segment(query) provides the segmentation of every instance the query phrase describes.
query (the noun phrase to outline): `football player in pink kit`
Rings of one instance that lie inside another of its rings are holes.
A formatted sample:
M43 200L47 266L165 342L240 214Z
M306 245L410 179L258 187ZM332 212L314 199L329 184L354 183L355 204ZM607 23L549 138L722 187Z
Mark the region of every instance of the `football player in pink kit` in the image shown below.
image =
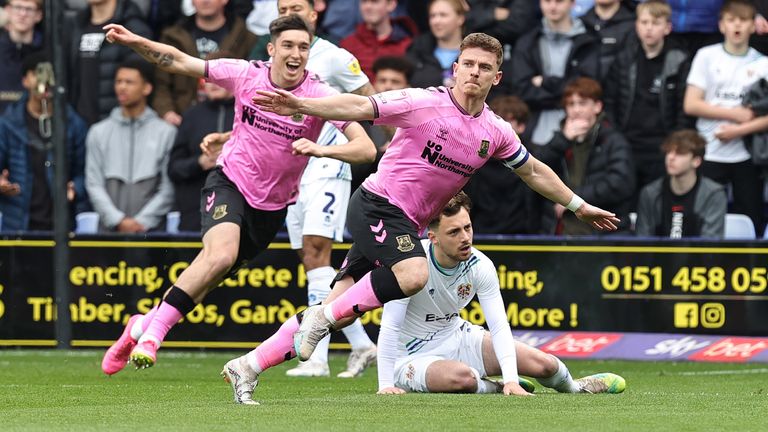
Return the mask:
M352 163L371 161L375 155L375 147L360 125L353 122L332 122L350 139L347 144L335 146L319 146L315 142L325 121L315 116L299 115L285 117L266 112L252 104L250 98L259 89L283 89L305 97L327 96L338 93L315 76L305 71L312 33L306 22L297 16L278 18L270 26L271 41L268 47L273 63L228 59L205 61L184 54L173 47L148 40L132 33L121 26L112 24L105 26L107 40L128 46L166 71L204 78L234 93L236 115L230 140L221 148L208 148L206 152L215 153L221 151L216 168L207 178L201 197L203 245L201 252L167 292L162 302L147 314L133 316L119 340L108 350L102 363L103 372L111 375L121 370L129 359L138 368L151 367L156 361L156 352L170 328L189 312L234 269L245 263L267 247L285 220L287 206L296 201L300 178L310 156L335 158Z
M592 206L576 195L545 165L528 154L509 124L488 110L485 100L492 85L497 85L501 78L502 47L498 40L487 35L474 33L464 39L458 61L454 66L456 85L451 88L410 89L387 92L370 97L347 94L316 99L297 97L285 91L260 92L253 101L266 110L284 115L301 113L342 120L367 119L399 128L377 169L351 197L347 225L355 241L337 277L334 288L324 305L310 307L302 314L285 322L277 332L255 350L226 364L225 373L232 383L236 403L256 403L251 398L261 372L297 354L303 360L310 356L317 342L332 329L337 329L366 311L374 309L389 301L410 296L420 291L427 282L428 265L425 253L418 241L419 234L465 184L470 176L491 157L500 158L534 190L575 212L580 219L599 230L615 230L618 220L614 214ZM505 394L528 394L515 381L504 390Z

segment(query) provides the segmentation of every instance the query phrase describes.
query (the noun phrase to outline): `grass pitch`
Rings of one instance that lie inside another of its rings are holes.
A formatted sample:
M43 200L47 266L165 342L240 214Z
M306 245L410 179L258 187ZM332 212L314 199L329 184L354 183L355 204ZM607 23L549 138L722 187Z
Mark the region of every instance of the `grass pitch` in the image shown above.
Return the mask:
M768 431L768 366L757 364L729 364L566 361L574 377L610 370L627 379L627 392L619 395L560 395L537 385L537 397L517 398L494 395L432 395L376 396L376 369L368 370L363 378L348 380L333 378L288 378L283 372L295 362L264 372L255 395L262 406L234 406L230 387L217 375L224 363L237 354L220 352L184 353L162 350L156 367L138 372L129 368L110 378L100 372L101 351L0 350L0 431L24 430L65 431L270 431L468 431L515 430L538 431L670 430L675 431ZM331 356L332 375L342 370L346 356Z

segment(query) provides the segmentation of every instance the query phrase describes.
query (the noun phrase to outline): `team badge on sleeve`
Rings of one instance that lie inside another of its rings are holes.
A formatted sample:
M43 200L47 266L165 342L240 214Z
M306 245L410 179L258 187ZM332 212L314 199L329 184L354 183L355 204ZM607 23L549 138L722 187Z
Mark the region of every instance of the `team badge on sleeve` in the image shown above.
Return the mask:
M362 72L360 65L357 59L352 59L352 60L347 66L348 69L355 75L360 75Z
M478 152L478 156L482 158L486 158L488 157L489 147L490 143L489 140L482 140Z
M224 204L215 207L214 212L212 217L214 220L218 220L222 218L227 215L227 206L228 205Z
M398 245L397 248L400 252L410 252L416 247L411 238L407 233L406 235L397 236L396 239Z

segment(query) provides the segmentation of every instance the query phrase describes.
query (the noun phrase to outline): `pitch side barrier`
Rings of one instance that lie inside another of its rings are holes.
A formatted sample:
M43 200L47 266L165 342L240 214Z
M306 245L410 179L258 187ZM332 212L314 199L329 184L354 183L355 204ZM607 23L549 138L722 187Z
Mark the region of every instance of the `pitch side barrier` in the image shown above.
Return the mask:
M564 357L746 361L768 361L768 241L672 241L611 237L580 239L529 237L498 238L488 237L476 240L476 246L495 262L509 322L517 338ZM116 236L75 236L70 239L71 259L68 275L71 291L70 307L74 347L107 347L121 331L130 314L148 312L196 255L201 245L195 237L173 236L120 237ZM272 334L285 320L305 307L307 275L287 242L277 241L251 265L222 283L169 334L165 347L249 349ZM0 237L0 346L55 346L54 333L53 242L50 237ZM476 299L460 314L463 319L481 325L486 321ZM362 320L372 337L377 335L381 309L364 314ZM351 245L339 244L334 246L333 263L338 265ZM332 348L348 348L346 344L334 343Z

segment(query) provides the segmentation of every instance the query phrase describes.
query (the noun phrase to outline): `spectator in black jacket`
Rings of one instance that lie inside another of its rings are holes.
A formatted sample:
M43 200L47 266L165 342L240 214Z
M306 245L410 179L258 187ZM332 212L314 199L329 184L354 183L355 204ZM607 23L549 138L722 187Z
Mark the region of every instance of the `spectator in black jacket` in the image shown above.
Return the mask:
M544 16L541 25L518 40L512 58L501 68L506 71L511 71L511 80L503 82L509 93L516 94L527 103L532 113L528 128L532 129L531 142L538 145L545 145L550 141L564 115L561 105L562 94L565 83L574 78L584 76L597 79L599 75L599 40L592 31L587 29L580 19L571 17L572 1L540 0L540 6Z
M585 13L581 18L585 25L597 33L600 39L600 67L601 81L607 74L613 62L628 36L634 32L635 14L630 3L625 0L596 0L594 6Z
M599 206L615 213L621 220L619 232L628 231L629 198L633 195L635 187L634 170L630 147L626 139L603 119L602 110L602 90L599 83L591 78L582 77L569 82L563 93L563 105L567 113L561 129L556 132L548 145L536 149L539 159L548 164L574 192L589 202L599 203ZM563 205L555 204L552 212L545 208L543 213L545 217L554 214L557 223L543 226L545 233L555 227L554 232L566 235L583 235L598 234L590 227L579 228L578 220L572 216L572 212L565 212Z
M627 139L631 145L636 171L638 189L665 174L664 157L659 149L666 136L673 131L693 127L693 119L687 116L683 109L685 82L690 64L687 52L668 43L667 38L671 30L671 9L665 2L653 0L639 5L637 9L636 32L619 54L606 80L605 110L608 117Z
M509 45L513 47L518 38L535 27L541 15L538 4L531 0L468 0L469 10L466 15L466 33L482 32L497 38L504 45Z
M174 186L175 196L174 208L181 213L179 230L186 232L199 232L201 228L201 191L208 173L216 164L216 160L202 153L200 146L203 137L212 132L224 132L231 129L234 113L234 98L231 92L213 83L205 82L203 89L206 100L185 111L170 155L168 166L168 174ZM206 57L208 59L232 57L225 51L220 51Z
M68 59L68 73L70 101L78 112L89 125L109 116L111 110L118 105L114 89L114 78L119 65L128 57L133 55L132 50L119 44L104 44L105 33L102 26L112 23L121 24L135 33L145 37L151 37L151 31L144 21L139 7L130 0L89 0L89 7L78 12L73 21L66 26L69 33Z
M42 20L43 14L42 8L43 4L42 0L11 0L6 4L4 9L8 17L7 27L0 29L0 116L7 106L21 99L24 89L21 84L22 80L22 59L31 53L40 49L43 44L43 35L41 31L36 30L35 26Z

